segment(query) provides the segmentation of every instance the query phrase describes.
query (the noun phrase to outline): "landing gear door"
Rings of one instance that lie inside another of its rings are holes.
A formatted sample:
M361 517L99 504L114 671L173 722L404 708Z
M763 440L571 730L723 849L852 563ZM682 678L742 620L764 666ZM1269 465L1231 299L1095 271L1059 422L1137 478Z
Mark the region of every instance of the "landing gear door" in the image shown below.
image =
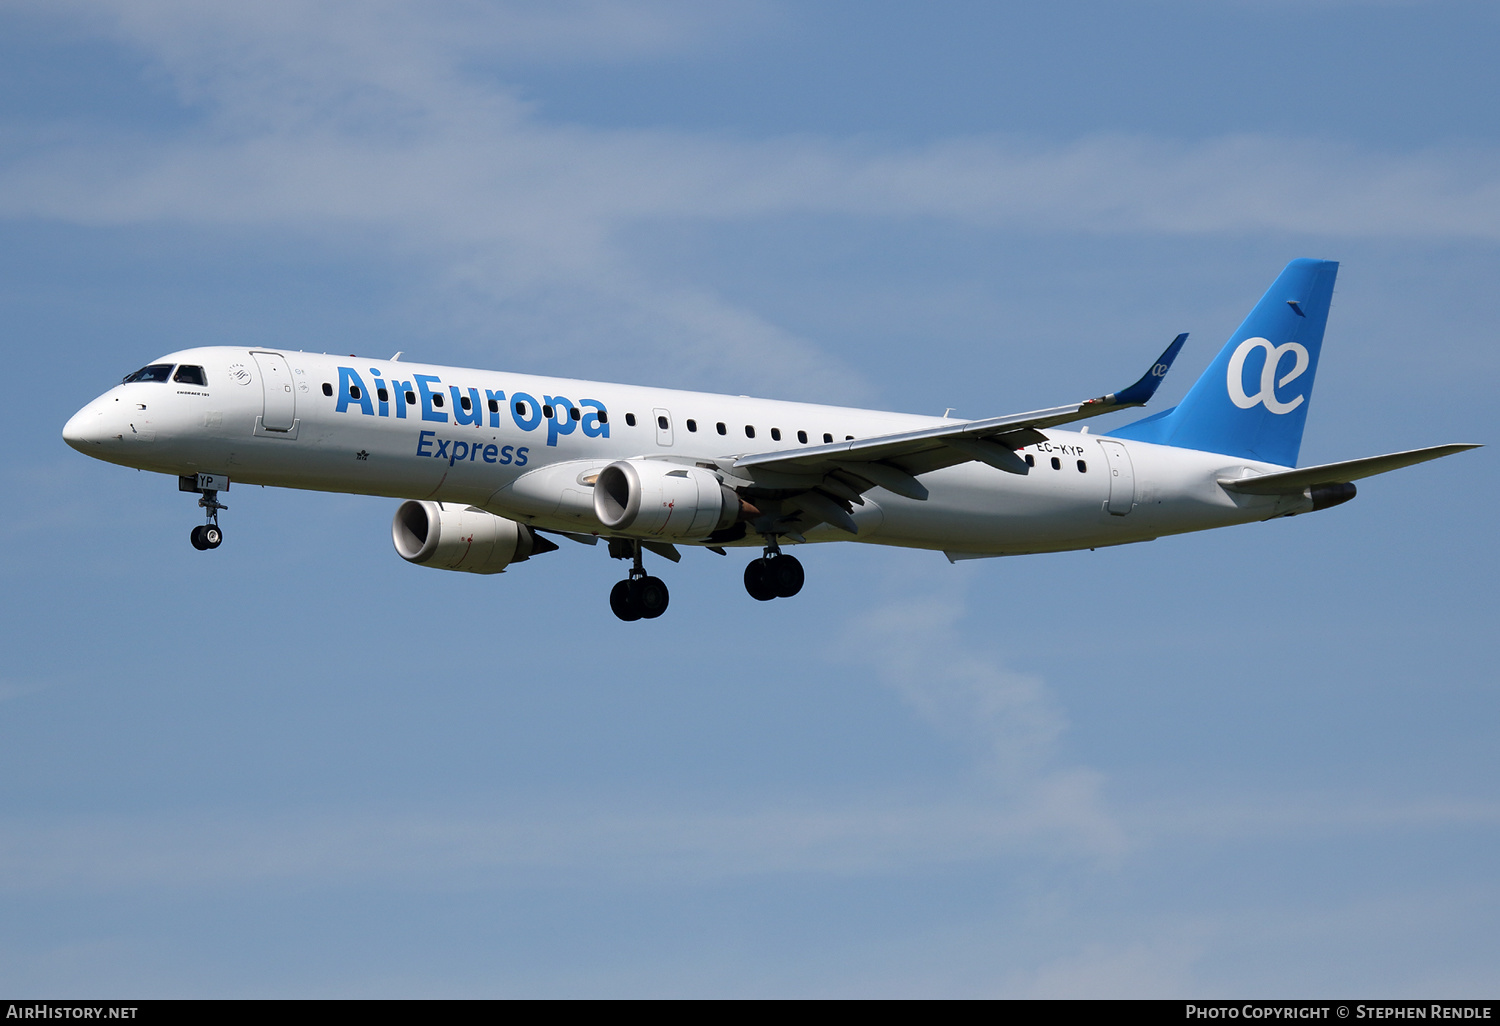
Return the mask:
M278 353L251 352L260 372L264 395L264 408L261 425L266 431L289 432L293 429L296 419L296 402L293 378L284 356Z
M1109 495L1107 509L1110 514L1120 516L1128 515L1135 506L1136 489L1134 469L1129 453L1125 445L1116 440L1100 438L1099 443L1104 452L1109 475Z

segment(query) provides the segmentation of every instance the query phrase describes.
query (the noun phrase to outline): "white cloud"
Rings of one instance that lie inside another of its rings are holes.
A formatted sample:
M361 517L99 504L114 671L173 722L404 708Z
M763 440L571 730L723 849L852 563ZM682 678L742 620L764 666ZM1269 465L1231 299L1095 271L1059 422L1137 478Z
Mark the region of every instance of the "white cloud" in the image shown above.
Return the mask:
M191 816L26 817L0 823L0 889L23 892L78 888L105 891L142 885L192 887L271 879L317 882L398 879L412 886L485 886L500 873L590 873L644 882L702 882L786 872L861 876L1040 854L1097 863L1116 861L1127 847L1123 832L1102 806L1099 775L1083 767L1057 765L1055 740L1065 726L1040 679L1009 672L988 654L966 648L956 628L961 602L928 594L881 604L855 618L835 657L868 667L920 717L970 751L976 771L945 782L940 792L763 798L751 807L705 809L659 797L597 805L547 802L544 807L467 806L459 810L312 810L270 817L232 813Z
M1166 942L1132 942L1116 946L1090 942L1078 953L1042 965L1011 985L1015 997L1059 999L1160 999L1170 995L1198 993L1203 988L1195 983L1192 970L1201 953L1201 945L1178 940Z
M877 676L930 724L967 744L977 754L977 788L990 797L996 817L1016 817L1065 842L1067 848L1110 859L1123 853L1127 846L1124 832L1103 806L1101 775L1083 766L1056 766L1056 742L1066 724L1040 679L1007 670L995 655L967 647L957 626L965 611L961 597L953 593L951 581L945 597L930 593L892 601L856 619L844 643L844 650L873 668Z
M56 682L51 681L19 680L0 678L0 702L22 697L44 691L54 686Z
M1211 803L1181 798L1167 805L1138 807L1130 811L1130 819L1144 834L1166 843L1182 838L1235 843L1275 836L1326 837L1370 833L1394 834L1453 828L1494 828L1500 825L1500 803L1480 798L1434 796L1404 800L1372 794L1344 793L1281 793L1266 795L1217 796Z
M761 389L858 398L860 373L825 357L814 346L695 282L653 280L637 227L663 224L702 226L785 216L828 215L876 221L929 218L1004 230L1169 234L1288 234L1500 240L1500 153L1454 148L1402 154L1370 152L1309 140L1239 136L1190 141L1119 135L1092 136L1061 145L1004 137L958 138L919 146L806 136L754 139L664 130L609 130L549 122L519 99L504 77L519 53L533 59L631 59L720 44L766 20L759 6L733 7L713 16L676 4L306 4L206 5L177 2L75 3L67 7L89 26L145 53L201 119L191 126L133 135L76 127L11 139L22 153L0 168L0 216L48 218L93 225L171 224L307 235L360 250L417 260L435 284L488 308L540 310L552 335L589 350L629 347L652 369L669 366L681 384L719 374Z
M0 887L13 894L68 889L104 891L141 886L194 887L292 879L309 884L387 880L422 889L483 887L520 872L603 875L638 882L687 884L786 872L841 876L881 874L1054 848L1058 824L1034 810L1005 811L967 799L939 805L858 803L827 807L792 804L744 812L555 809L545 814L501 810L447 814L385 811L364 816L341 813L264 818L215 815L182 819L146 816L8 821L0 828Z

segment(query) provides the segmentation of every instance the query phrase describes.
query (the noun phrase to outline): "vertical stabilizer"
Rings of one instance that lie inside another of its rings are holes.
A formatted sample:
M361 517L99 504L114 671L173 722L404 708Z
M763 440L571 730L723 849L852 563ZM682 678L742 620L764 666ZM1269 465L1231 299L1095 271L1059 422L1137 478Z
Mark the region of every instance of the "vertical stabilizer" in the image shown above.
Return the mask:
M1108 433L1113 436L1224 454L1286 466L1295 466L1314 382L1338 264L1333 261L1298 259L1289 263L1178 407Z

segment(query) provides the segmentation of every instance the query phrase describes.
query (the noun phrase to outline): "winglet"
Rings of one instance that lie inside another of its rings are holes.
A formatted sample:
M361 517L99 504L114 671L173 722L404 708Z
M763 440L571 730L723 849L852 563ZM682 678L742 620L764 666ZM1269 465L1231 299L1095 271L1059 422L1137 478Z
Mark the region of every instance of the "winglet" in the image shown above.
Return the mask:
M1145 405L1155 393L1187 339L1189 333L1182 333L1177 336L1153 365L1137 382L1127 388L1105 396L1090 400L1089 404L1099 403L1111 406L1138 406Z

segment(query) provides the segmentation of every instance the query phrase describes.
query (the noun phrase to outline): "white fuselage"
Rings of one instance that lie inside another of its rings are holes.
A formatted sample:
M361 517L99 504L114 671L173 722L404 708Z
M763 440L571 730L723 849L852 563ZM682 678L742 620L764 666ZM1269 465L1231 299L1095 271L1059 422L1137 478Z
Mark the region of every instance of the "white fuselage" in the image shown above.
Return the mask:
M234 482L467 504L541 528L576 533L609 534L594 515L591 475L615 460L645 457L730 469L735 457L908 431L946 423L941 418L627 385L305 353L216 347L185 350L162 357L159 363L202 366L207 385L143 381L116 386L78 412L64 432L71 444L102 460L170 475L221 474ZM1203 452L1047 428L1045 440L1019 451L1035 463L1024 476L973 461L922 475L929 497L921 502L876 487L854 511L859 541L941 550L958 555L996 555L1092 548L1259 520L1312 508L1305 497L1231 495L1216 481L1286 469ZM846 539L850 536L826 524L807 533L807 541Z

